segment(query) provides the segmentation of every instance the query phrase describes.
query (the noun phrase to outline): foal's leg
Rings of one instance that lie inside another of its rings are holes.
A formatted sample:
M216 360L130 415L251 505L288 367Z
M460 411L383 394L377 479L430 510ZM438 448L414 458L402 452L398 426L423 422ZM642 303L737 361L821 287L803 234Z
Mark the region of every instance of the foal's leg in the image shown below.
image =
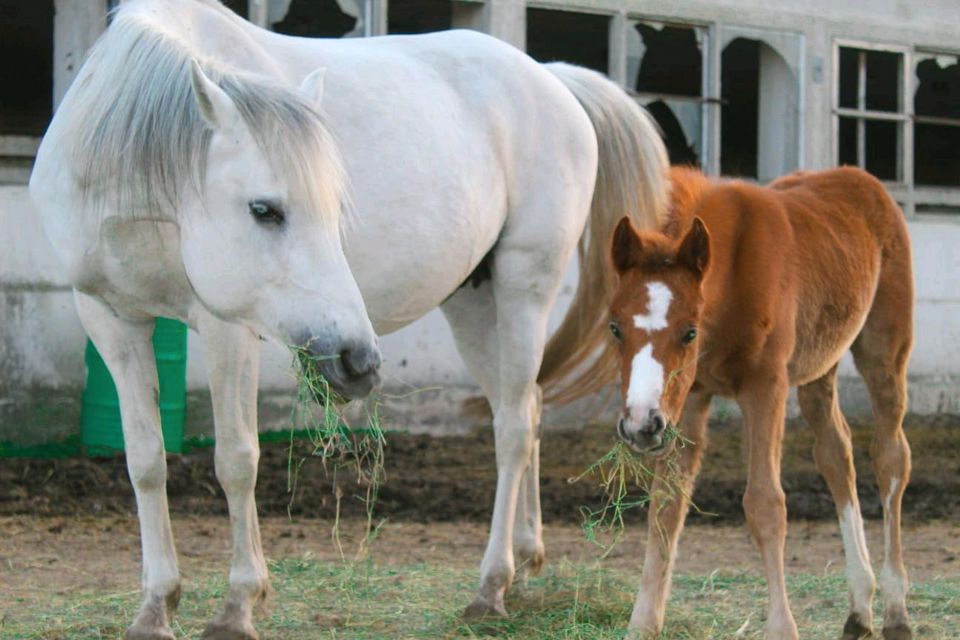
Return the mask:
M202 637L211 639L250 640L258 637L251 620L253 605L263 601L269 588L267 569L263 556L254 497L259 451L256 403L260 344L257 336L246 327L223 322L202 311L197 324L202 339L213 404L216 441L215 458L216 475L226 495L232 530L233 554L229 580L229 589L224 608L208 625Z
M494 256L493 287L496 310L499 367L497 401L494 407L494 423L498 477L490 538L481 566L481 585L475 598L466 611L466 616L505 615L503 598L514 577L513 541L519 496L525 475L531 471L531 460L536 451L540 413L540 393L536 381L544 349L549 310L555 299L569 252L552 245L544 235L541 227L538 235L527 242L512 242L508 236L501 238Z
M790 609L785 585L783 556L787 525L785 499L780 480L781 450L784 430L788 385L786 372L763 372L756 376L756 380L745 386L736 398L743 412L748 441L748 480L743 502L745 514L752 534L760 549L764 564L769 594L769 604L767 620L767 636L772 640L797 640L798 631Z
M872 603L875 587L875 581L866 544L856 487L856 477L853 462L850 430L840 410L836 387L836 365L825 376L798 389L798 397L802 414L815 433L814 459L831 492L838 515L846 560L846 570L850 593L850 613L843 630L844 640L856 640L870 635L872 627Z
M138 614L125 636L128 640L172 640L174 636L169 626L170 616L176 608L180 594L180 580L166 497L166 464L158 401L158 379L152 342L154 318L127 319L118 317L111 309L92 297L76 291L75 298L80 319L107 366L115 382L119 398L128 470L136 497L140 527L143 563L142 582L144 599Z
M441 308L450 326L460 354L473 378L479 384L491 407L496 407L498 402L499 362L496 316L496 305L491 284L487 282L477 287L466 285L460 289L444 303ZM533 445L529 467L524 475L517 503L517 511L513 534L513 542L516 565L521 571L538 571L545 562L539 494L539 432Z
M663 460L657 463L655 480L651 489L651 500L648 513L648 535L641 583L629 624L631 637L656 636L662 629L666 602L669 596L677 543L689 506L689 502L706 440L706 426L711 396L691 393L686 400L679 426L680 433L690 442L676 451L680 477L668 480L670 486L665 486L664 475L669 473ZM664 492L672 492L675 486L680 495L668 496Z
M874 472L883 504L885 549L883 566L880 573L880 583L884 593L885 607L883 635L888 640L904 640L912 637L906 607L908 580L902 557L901 540L901 500L910 476L911 454L902 426L907 404L906 369L912 341L912 327L909 308L903 309L901 304L892 304L881 310L876 307L884 295L882 279L873 310L853 349L856 364L868 387L872 402L876 427L870 449Z

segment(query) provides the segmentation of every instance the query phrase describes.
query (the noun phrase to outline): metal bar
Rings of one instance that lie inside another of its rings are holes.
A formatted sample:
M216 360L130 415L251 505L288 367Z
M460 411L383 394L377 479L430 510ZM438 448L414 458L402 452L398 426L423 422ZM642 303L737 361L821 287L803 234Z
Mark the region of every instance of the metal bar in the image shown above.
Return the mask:
M857 104L858 110L862 111L866 111L866 52L862 50L858 52L858 71ZM862 118L857 120L857 165L862 168L866 167L865 157L866 159L865 122Z
M907 114L898 112L888 112L869 110L860 111L855 109L843 108L838 108L834 110L835 114L841 116L875 120L898 121L906 121L910 118Z

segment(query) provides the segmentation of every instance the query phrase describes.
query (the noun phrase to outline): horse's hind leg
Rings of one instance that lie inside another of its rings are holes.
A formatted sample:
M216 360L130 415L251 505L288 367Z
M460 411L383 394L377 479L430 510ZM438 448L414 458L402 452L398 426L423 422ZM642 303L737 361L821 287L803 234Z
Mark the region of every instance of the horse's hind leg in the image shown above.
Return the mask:
M821 378L798 388L798 399L804 417L815 433L814 459L832 494L839 520L846 560L846 570L850 593L850 613L843 630L843 640L854 640L870 636L872 627L872 603L875 587L875 579L870 564L856 488L856 480L849 427L840 410L837 394L835 366Z
M873 306L863 329L852 347L855 362L870 392L876 426L870 449L874 471L883 506L885 551L880 581L885 597L884 636L887 640L901 640L912 637L909 625L905 601L908 582L901 551L901 500L910 475L911 453L902 426L907 406L906 369L913 338L912 315L913 297L909 250L884 251L885 260Z
M233 554L229 580L229 590L223 610L209 623L203 634L203 638L221 640L251 640L258 637L252 623L252 606L264 600L269 586L267 569L263 556L254 495L259 455L256 403L260 344L257 336L246 327L217 320L202 310L196 322L202 339L213 405L216 441L215 470L228 502L233 542Z
M141 537L143 565L142 580L144 599L138 614L125 636L129 640L173 640L174 636L169 626L170 618L178 603L180 594L180 580L166 498L166 463L157 396L159 386L152 342L154 318L127 319L118 317L111 309L92 297L75 292L76 304L81 321L108 368L116 384L120 407L128 470L136 497Z

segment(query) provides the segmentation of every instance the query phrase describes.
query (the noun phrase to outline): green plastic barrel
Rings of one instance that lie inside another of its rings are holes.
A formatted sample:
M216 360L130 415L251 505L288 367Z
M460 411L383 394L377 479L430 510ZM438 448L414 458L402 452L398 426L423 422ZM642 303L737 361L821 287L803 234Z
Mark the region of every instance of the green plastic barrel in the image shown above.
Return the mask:
M164 318L157 318L153 338L153 342L159 380L159 394L161 421L165 447L168 452L178 453L182 451L186 399L186 375L187 327L182 322ZM124 444L118 398L115 385L107 368L92 342L88 340L85 355L87 378L82 397L81 430L81 442L89 455L110 455L124 449Z

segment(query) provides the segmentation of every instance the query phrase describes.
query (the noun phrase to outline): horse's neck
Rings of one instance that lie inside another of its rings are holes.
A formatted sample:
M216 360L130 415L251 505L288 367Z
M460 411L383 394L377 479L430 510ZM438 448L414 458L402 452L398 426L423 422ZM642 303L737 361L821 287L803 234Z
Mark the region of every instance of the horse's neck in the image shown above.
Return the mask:
M156 28L174 36L183 43L193 57L214 60L229 68L241 71L271 75L279 71L263 46L261 30L212 0L135 0L122 5L120 16L131 16L147 22Z

